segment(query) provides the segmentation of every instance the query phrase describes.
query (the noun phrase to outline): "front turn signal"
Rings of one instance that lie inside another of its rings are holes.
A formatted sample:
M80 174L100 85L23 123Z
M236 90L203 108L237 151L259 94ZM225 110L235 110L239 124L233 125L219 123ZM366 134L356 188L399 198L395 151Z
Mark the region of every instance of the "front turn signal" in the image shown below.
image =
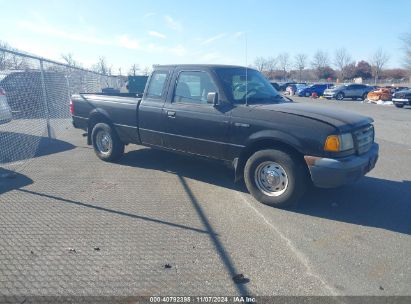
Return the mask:
M340 137L337 135L332 135L328 136L325 142L324 149L325 151L334 152L339 152L340 150Z

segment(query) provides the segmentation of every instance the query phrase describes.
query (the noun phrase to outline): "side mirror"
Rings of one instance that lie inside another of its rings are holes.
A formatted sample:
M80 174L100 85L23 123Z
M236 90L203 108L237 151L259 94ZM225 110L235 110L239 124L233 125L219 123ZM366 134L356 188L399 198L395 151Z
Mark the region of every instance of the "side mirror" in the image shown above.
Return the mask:
M217 106L219 103L218 93L216 92L209 92L207 95L207 103L209 104L213 104L213 106Z

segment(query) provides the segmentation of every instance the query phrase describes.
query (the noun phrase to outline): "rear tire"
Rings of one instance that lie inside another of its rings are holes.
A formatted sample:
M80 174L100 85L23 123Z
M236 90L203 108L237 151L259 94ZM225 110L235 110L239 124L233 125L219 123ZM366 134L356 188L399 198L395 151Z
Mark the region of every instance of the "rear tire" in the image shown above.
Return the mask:
M124 152L124 143L122 143L114 129L109 125L105 123L98 123L93 128L91 137L94 150L96 154L101 160L110 162L117 160L123 156Z
M255 152L248 160L245 166L244 173L244 178L247 189L256 200L264 204L275 207L282 208L295 204L307 189L308 181L307 169L302 161L296 156L290 153L280 150L268 149Z

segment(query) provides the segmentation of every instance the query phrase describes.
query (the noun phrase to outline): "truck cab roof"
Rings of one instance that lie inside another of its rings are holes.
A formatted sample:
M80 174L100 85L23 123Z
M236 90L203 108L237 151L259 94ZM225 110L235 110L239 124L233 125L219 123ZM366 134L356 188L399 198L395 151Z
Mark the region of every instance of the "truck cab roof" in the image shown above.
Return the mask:
M168 65L155 65L154 64L153 69L170 68L187 68L191 69L206 68L212 69L221 68L245 68L244 66L234 65L213 64L212 64L172 64ZM253 68L249 68L247 69L251 69L255 70Z

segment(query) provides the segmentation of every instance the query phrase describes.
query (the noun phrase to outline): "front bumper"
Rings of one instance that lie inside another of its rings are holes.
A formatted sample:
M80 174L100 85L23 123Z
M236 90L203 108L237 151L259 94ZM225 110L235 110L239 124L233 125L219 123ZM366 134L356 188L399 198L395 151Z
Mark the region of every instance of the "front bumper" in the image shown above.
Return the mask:
M394 98L392 99L393 103L397 104L410 105L411 105L411 100L407 98Z
M354 155L346 157L333 159L331 158L325 158L309 156L304 157L308 166L313 184L318 187L325 188L332 188L357 181L358 180L374 168L378 158L379 146L375 142L367 153L360 155Z
M336 95L336 93L324 93L323 96L325 98L334 98Z

